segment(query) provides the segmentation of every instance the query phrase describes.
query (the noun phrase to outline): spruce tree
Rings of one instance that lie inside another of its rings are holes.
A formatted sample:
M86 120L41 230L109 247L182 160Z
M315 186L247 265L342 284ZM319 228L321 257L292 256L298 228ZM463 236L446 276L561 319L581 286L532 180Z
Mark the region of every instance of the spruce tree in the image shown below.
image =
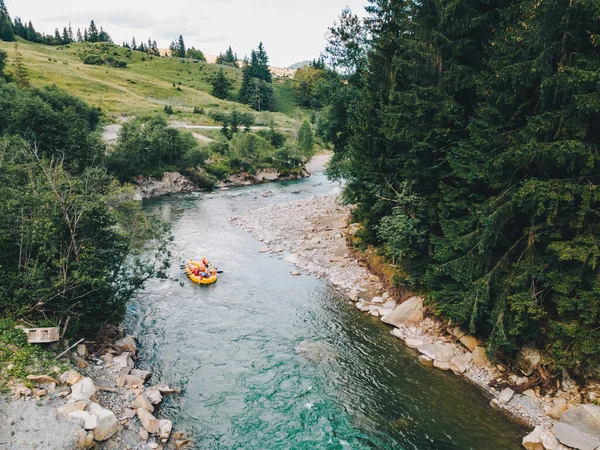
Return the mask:
M177 42L177 56L184 58L186 55L186 49L183 37L180 35Z
M87 39L88 41L94 43L99 41L99 33L96 25L94 21L95 20L91 20L89 28L87 32Z
M222 99L227 99L229 96L229 92L232 86L231 82L225 75L224 71L221 69L214 78L212 82L212 95L217 98Z
M3 0L0 0L0 40L11 42L15 40L14 36L15 34L12 21Z
M84 42L84 39L80 29L78 28L76 35L76 39L78 43Z
M314 150L314 135L311 126L309 122L305 120L302 124L298 132L298 146L302 154L306 159L310 158L313 154Z
M14 62L15 70L15 77L17 85L22 88L27 88L31 87L28 72L24 64L22 55L19 50L18 43L15 43L15 58Z

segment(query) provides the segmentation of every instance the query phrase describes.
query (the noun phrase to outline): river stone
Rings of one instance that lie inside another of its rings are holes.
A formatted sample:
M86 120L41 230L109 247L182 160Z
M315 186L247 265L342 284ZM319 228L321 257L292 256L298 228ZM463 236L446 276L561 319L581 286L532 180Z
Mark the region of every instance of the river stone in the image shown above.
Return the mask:
M505 388L500 394L498 401L500 405L508 403L513 397L515 393L512 389L508 388Z
M142 408L138 408L136 412L141 423L144 428L151 434L157 434L159 431L159 423L157 419L149 412Z
M164 419L160 419L159 422L159 436L163 444L167 442L170 436L173 426L172 422L169 420Z
M435 345L428 342L421 345L416 349L422 354L423 354L433 360L435 360L436 352L437 350Z
M94 432L94 438L98 441L103 441L108 439L114 435L117 432L118 422L115 414L111 411L102 407L96 403L91 403L88 408L91 414L97 417L98 421L98 425Z
M569 424L561 422L556 422L554 426L554 432L560 443L569 447L580 450L596 450L600 445L600 440L597 440L583 433L577 428Z
M89 400L91 396L95 394L96 390L95 386L91 378L87 377L81 380L73 385L71 389L71 399L76 401Z
M153 405L156 405L162 402L162 395L158 388L159 387L152 387L145 390L145 393L150 401Z
M87 430L92 430L96 428L98 424L98 418L94 415L88 412L79 410L75 410L67 414L67 417L71 418L80 419L84 420L84 428Z
M68 404L58 407L57 410L60 414L67 415L72 412L77 411L81 411L85 410L89 402L85 401L79 401L71 404Z
M554 419L559 419L560 417L568 408L566 400L562 398L555 398L553 401L553 405L551 409L545 413L549 416Z
M418 358L419 362L423 365L429 367L433 366L434 362L432 359L427 356L423 354L422 354L418 356Z
M450 363L454 355L454 346L450 344L435 344L436 351L433 366L439 369L444 370L450 370Z
M459 342L464 346L471 352L476 348L479 344L478 340L474 337L470 335L466 334L465 334L459 338Z
M49 384L53 383L57 384L58 382L57 380L52 377L45 375L28 375L27 378L29 380L36 384Z
M522 443L523 447L528 450L546 450L542 442L542 435L543 431L544 431L542 427L538 425L532 432L523 438Z
M413 297L396 307L393 311L382 318L383 322L397 327L420 322L423 318L423 298L419 297Z
M378 297L374 297L371 301L373 303L380 304L384 303L384 301L383 297L376 296Z
M80 428L74 433L76 438L77 438L77 448L80 449L84 449L87 436L87 432L84 429Z
M154 408L152 404L145 393L143 393L137 397L134 406L137 408L141 407L151 413L155 412L154 411Z
M450 362L450 369L457 375L461 375L467 370L470 363L472 359L471 353L464 353L466 354L454 356Z
M145 381L147 381L150 377L152 373L149 371L142 370L138 369L132 369L130 373L130 375L143 379Z
M72 371L67 372L60 377L61 381L62 382L72 386L83 379L83 376L76 371L74 370L70 370Z
M390 332L390 334L400 339L403 339L403 336L401 330L397 328L393 328Z
M297 264L298 262L298 255L294 253L288 255L284 258L285 260L286 261L292 264Z
M138 435L141 441L147 441L149 438L149 433L144 428L140 428L138 432Z
M473 364L474 363L477 367L485 366L489 364L484 348L480 346L476 346L472 353Z
M530 376L539 365L541 361L541 353L537 350L531 347L524 347L518 354L516 360L516 364L519 370L526 376Z
M413 348L417 349L424 344L424 340L421 338L417 338L411 337L413 338L408 338L404 341L409 348Z
M126 368L132 368L134 367L134 363L132 359L131 360L130 352L123 352L121 355L114 357L113 362L115 365L114 367L115 371L119 371Z
M582 405L565 411L560 417L560 422L571 425L575 427L582 432L587 434L600 441L600 407L593 405Z

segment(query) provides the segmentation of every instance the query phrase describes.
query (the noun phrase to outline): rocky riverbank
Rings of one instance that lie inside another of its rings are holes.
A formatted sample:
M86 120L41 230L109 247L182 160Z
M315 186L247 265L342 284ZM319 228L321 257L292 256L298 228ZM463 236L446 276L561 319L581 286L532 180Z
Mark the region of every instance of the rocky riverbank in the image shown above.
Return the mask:
M166 395L177 395L178 389L165 385L154 385L149 382L153 376L150 372L135 368L137 346L134 337L126 335L118 328L113 343L104 343L94 354L90 354L87 346L81 343L70 355L72 369L62 373L57 365L52 375L29 375L26 380L14 380L8 383L13 398L0 397L0 448L8 450L27 449L123 449L136 450L181 448L189 443L183 432L172 433L173 425L170 420L158 418L160 405Z
M277 204L249 212L232 219L232 223L251 232L264 246L260 251L276 254L296 267L289 271L291 276L311 275L329 280L336 290L354 304L359 311L378 317L392 327L390 333L404 341L408 347L415 349L415 355L423 364L452 372L479 386L490 399L491 406L502 410L534 431L523 439L523 446L528 449L543 450L557 450L567 448L594 450L600 447L600 408L593 403L600 399L600 384L590 384L583 392L565 373L552 394L541 393L535 373L539 373L543 355L533 348L526 348L520 353L515 370L501 364L491 364L487 359L483 343L459 328L435 318L427 309L420 297L406 295L395 297L384 281L368 270L365 262L354 256L348 245L348 238L354 235L358 229L356 225L348 225L350 209L340 204L335 196L318 197L287 204Z

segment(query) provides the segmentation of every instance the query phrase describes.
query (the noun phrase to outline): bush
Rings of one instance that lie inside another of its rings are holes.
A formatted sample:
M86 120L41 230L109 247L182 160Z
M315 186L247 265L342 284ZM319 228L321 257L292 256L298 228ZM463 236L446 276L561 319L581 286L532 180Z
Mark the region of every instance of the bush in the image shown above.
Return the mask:
M173 108L169 105L165 105L163 109L166 114L170 115L174 114Z
M104 64L104 60L98 55L94 54L90 54L90 55L85 56L83 60L83 63L87 65L102 65Z

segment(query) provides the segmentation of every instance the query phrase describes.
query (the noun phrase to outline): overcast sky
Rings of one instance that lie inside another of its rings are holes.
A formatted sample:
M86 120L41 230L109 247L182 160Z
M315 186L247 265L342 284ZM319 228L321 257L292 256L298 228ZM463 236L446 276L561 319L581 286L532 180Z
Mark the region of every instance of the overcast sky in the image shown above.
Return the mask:
M87 27L91 18L112 36L114 43L121 44L123 40L131 41L132 36L145 41L150 37L157 40L159 47L164 48L181 33L187 47L194 46L209 54L217 54L224 51L230 44L240 58L263 41L272 65L286 67L294 63L315 58L322 52L325 44L324 36L327 29L345 6L349 6L354 12L362 16L368 0L135 0L4 0L12 18L18 16L25 21L31 20L37 30L49 34L71 22L74 29Z

